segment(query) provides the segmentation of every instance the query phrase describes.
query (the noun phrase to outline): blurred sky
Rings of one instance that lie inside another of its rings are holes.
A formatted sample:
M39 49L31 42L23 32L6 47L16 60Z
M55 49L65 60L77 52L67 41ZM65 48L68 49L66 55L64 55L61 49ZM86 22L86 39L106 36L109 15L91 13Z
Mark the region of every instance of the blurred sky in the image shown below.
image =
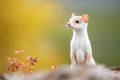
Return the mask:
M93 51L93 55L97 63L103 64L107 66L115 66L120 65L120 12L120 0L0 0L0 57L0 73L8 72L7 71L7 57L15 57L13 53L15 50L24 49L24 54L20 57L23 59L27 56L36 56L39 58L39 62L37 64L35 69L38 70L44 68L49 68L53 65L58 66L64 64L70 64L69 53L70 49L69 48L69 44L72 36L72 32L71 30L66 28L66 24L68 21L73 11L76 15L81 15L86 13L88 14L90 18L88 30L89 35L92 46Z

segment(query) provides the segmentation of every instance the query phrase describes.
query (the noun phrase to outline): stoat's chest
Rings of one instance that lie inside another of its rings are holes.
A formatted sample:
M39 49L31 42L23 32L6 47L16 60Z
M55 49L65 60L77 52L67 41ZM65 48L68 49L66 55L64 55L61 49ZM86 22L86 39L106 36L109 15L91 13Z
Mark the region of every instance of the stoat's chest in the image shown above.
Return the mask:
M86 52L87 53L91 54L91 47L89 39L86 37L81 37L83 36L79 37L74 37L74 35L71 41L71 51L74 51L76 55L76 58L78 62L83 62L85 59Z
M77 50L90 50L91 48L90 42L88 37L86 36L73 36L71 42L71 48Z

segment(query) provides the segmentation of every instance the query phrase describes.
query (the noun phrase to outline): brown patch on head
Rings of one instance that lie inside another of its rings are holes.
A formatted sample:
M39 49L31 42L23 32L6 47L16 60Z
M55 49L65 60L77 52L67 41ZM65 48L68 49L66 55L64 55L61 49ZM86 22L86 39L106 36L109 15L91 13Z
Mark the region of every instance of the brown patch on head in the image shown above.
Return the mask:
M83 15L82 16L83 19L87 24L89 20L89 16L87 14L85 14Z

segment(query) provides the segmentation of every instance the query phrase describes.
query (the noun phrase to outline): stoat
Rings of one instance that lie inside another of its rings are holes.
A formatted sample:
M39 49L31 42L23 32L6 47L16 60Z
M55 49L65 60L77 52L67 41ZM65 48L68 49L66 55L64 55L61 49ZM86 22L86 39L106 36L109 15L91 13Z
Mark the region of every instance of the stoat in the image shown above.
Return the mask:
M92 55L92 50L90 42L88 35L87 29L88 25L89 17L87 14L85 14L81 16L77 16L73 13L68 23L67 22L67 27L73 30L73 34L72 39L70 45L70 51L71 67L72 67L83 64L84 65L89 65L94 66L95 64L95 62Z

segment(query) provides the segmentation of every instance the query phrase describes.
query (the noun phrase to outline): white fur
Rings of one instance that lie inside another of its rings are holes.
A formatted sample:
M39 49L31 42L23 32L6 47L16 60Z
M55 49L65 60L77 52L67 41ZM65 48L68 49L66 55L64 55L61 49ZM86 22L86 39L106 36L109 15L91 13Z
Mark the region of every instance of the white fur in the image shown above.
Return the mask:
M82 18L82 16L73 16L68 23L71 25L69 26L73 31L73 35L70 45L70 58L74 53L76 55L76 59L78 63L76 63L73 59L72 61L72 57L71 60L71 65L72 67L77 65L80 64L85 64L83 63L85 60L85 56L86 54L90 54L90 62L89 60L88 65L95 65L95 62L92 56L92 50L90 42L88 35L87 30L88 23L86 23L83 21L82 23L78 24L73 23L75 19L76 21L78 18Z

